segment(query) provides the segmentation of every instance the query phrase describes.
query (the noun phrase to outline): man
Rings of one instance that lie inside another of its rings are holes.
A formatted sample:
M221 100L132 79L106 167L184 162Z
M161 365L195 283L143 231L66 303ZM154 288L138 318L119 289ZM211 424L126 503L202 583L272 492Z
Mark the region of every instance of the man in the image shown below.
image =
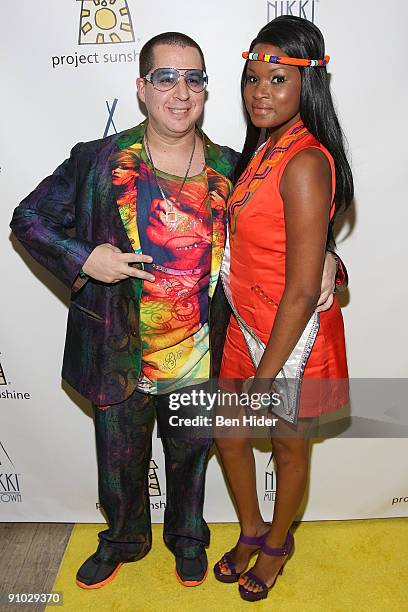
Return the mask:
M151 435L155 413L160 431L167 431L170 391L194 387L197 381L217 376L229 311L218 278L225 239L226 203L231 190L230 176L238 155L230 149L213 144L195 125L203 113L207 78L202 50L191 38L179 33L164 33L148 41L140 52L140 77L137 81L138 96L147 109L147 121L134 128L101 140L75 145L70 157L45 180L16 208L11 225L14 233L34 257L72 290L62 375L67 382L94 403L100 501L109 521L109 528L99 534L99 549L83 563L77 574L77 584L85 589L98 588L113 579L122 563L137 560L146 554L152 545L147 475L151 449ZM186 436L182 439L162 436L166 461L167 499L164 521L164 540L176 557L176 577L185 586L195 586L204 581L208 570L205 549L209 542L209 530L202 516L205 468L212 440Z

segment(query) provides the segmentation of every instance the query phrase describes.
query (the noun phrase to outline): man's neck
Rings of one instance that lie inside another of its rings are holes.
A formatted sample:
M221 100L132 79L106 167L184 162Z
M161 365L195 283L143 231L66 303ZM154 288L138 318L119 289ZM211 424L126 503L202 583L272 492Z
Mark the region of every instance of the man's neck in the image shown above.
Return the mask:
M191 128L188 132L180 134L174 134L169 133L167 134L161 133L149 122L146 129L146 136L151 150L156 151L159 155L164 154L170 154L183 155L183 151L190 151L193 145L193 141L195 137L195 126Z
M165 134L161 133L149 122L146 129L146 137L149 149L156 169L171 174L183 177L189 164L189 169L188 176L194 176L202 171L205 164L203 145L201 140L193 127L188 132L180 134ZM191 156L195 138L197 138L195 146L195 150L190 164L189 161Z

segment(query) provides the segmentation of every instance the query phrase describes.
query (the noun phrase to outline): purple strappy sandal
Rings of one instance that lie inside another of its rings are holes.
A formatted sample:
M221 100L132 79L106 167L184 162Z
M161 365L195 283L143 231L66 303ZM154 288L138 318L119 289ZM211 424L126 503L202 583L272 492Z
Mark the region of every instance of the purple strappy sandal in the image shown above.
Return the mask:
M217 580L226 583L233 583L239 580L241 573L237 571L230 552L226 552L223 556L214 566L214 573ZM260 536L246 536L241 533L238 541L247 545L262 547L269 531L267 531ZM219 566L222 564L226 564L230 572L229 574L224 574Z
M294 545L294 539L292 533L288 530L284 545L279 548L271 548L264 542L261 546L260 551L268 555L278 557L286 557L272 585L269 587L251 570L250 570L241 575L248 577L262 589L256 592L246 589L243 585L239 584L239 591L242 598L247 601L258 601L267 597L270 589L274 586L278 575L282 574L284 566L289 557L293 551Z

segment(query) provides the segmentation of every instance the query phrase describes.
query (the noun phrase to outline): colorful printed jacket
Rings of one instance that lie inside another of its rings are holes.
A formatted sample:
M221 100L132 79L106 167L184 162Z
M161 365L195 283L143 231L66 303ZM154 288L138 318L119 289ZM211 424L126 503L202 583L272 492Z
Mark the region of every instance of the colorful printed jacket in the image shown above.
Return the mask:
M62 372L63 378L82 395L96 404L112 404L120 402L129 397L136 387L141 367L141 340L139 332L139 309L143 280L131 278L111 285L90 279L78 290L73 290L73 286L83 265L94 248L100 244L109 243L116 246L124 252L133 252L119 213L111 180L111 156L117 152L143 140L146 121L135 127L107 138L75 145L67 159L29 195L15 209L11 225L13 233L35 259L71 289L71 297ZM211 368L210 376L218 376L229 311L220 282L217 282L214 294L209 301ZM215 145L202 133L206 164L223 176L231 176L238 154L230 148Z

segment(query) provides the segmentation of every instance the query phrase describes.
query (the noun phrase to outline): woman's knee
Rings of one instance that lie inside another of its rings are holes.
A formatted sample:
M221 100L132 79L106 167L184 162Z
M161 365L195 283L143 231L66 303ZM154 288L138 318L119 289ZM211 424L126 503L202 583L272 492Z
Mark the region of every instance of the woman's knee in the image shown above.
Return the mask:
M278 465L293 464L301 465L308 463L310 445L308 440L304 439L279 439L281 440L273 439L272 443L273 453Z
M250 443L248 438L236 438L229 436L223 436L218 435L215 439L215 443L218 450L222 453L242 453L250 447Z

